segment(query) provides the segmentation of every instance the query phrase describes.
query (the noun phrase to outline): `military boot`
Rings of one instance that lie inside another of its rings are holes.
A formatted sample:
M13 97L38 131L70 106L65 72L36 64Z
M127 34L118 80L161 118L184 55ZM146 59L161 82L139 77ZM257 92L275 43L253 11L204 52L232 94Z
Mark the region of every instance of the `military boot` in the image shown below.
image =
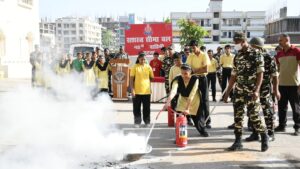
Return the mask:
M236 139L235 137L235 141L231 147L227 148L228 151L238 151L242 149L243 147L241 137L241 135L235 135Z
M245 141L249 142L254 141L258 141L259 140L259 136L257 132L252 132L252 134L250 136L245 139Z
M269 146L268 147L269 138L267 134L265 133L261 133L261 151L264 152L268 150Z

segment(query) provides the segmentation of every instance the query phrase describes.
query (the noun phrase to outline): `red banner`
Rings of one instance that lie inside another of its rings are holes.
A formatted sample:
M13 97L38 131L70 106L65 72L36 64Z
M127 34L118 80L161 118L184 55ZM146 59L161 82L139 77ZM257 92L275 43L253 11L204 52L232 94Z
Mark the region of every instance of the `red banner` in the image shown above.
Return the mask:
M160 54L160 49L163 47L167 47L171 45L172 43L172 25L170 24L163 23L160 23L156 24L131 24L125 32L125 50L128 54L129 55L138 55L139 51L144 51L147 55L151 55L155 52L159 52Z

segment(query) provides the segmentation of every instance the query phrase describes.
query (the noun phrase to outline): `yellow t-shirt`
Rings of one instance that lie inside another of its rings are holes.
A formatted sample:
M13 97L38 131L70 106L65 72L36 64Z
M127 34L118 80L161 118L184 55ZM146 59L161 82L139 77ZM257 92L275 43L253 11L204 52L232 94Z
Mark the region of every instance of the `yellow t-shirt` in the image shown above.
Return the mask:
M212 73L217 71L218 64L216 59L212 58L210 61L211 63L208 67L208 73Z
M132 68L130 74L131 77L134 77L134 88L135 94L142 95L146 95L151 94L151 91L150 78L153 78L154 76L152 69L149 64L140 65L142 64L135 64Z
M107 70L101 71L96 65L95 63L94 69L95 71L95 75L97 79L98 83L98 88L101 89L108 89L108 82L109 78L108 75L108 71L111 70L111 66L108 64L107 68L105 69ZM101 65L102 66L105 64Z
M234 55L230 53L230 55L228 55L224 54L220 56L220 65L224 68L231 68L233 67L233 63Z
M198 91L198 86L199 82L198 79L197 79L193 87L191 93L190 91L189 97L184 97L180 95L179 96L178 101L177 99L176 111L180 111L182 112L186 110L188 98L190 98L192 100L190 106L189 111L191 115L196 115L200 104L200 95ZM177 92L178 87L178 83L177 80L173 82L171 91L171 95L175 95ZM186 88L188 84L185 84L185 86Z
M170 85L173 80L177 75L181 75L181 68L175 65L173 66L172 66L169 72L169 83Z
M205 53L203 53L202 50L198 56L194 53L190 54L188 58L187 57L187 61L186 63L190 65L192 69L197 69L202 68L206 66L209 66L210 65L210 61L209 56ZM194 74L201 75L205 75L208 73L202 73L200 74L196 73Z

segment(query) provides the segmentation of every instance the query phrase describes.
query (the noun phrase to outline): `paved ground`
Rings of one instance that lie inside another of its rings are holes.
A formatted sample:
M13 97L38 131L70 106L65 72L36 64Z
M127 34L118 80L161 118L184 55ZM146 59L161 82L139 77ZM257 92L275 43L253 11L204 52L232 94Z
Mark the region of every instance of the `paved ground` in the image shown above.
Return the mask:
M170 168L180 169L207 168L238 168L246 169L259 168L300 168L300 137L291 136L293 123L291 113L289 110L288 127L286 133L277 133L275 142L270 142L270 149L265 153L260 152L260 142L243 143L245 150L238 152L228 152L224 150L233 143L234 139L233 131L225 128L233 122L232 109L232 104L215 103L211 102L211 108L216 105L216 107L212 115L212 129L208 130L211 136L207 138L200 137L196 130L192 127L188 127L188 132L189 138L187 147L183 149L177 148L174 142L174 128L167 127L167 112L162 113L155 126L150 138L149 144L153 147L153 151L149 154L143 157L141 160L129 163L127 162L122 162L116 165L112 165L110 168L143 168L147 169ZM150 129L144 128L136 129L132 128L133 119L132 108L132 103L128 102L116 102L114 105L118 112L116 122L120 129L127 133L132 132L143 134L148 134ZM29 84L29 80L0 80L0 97L2 92L6 92L13 89L14 86L19 83ZM163 105L161 104L151 104L151 118L153 123L157 114ZM249 132L245 132L244 137L249 134Z

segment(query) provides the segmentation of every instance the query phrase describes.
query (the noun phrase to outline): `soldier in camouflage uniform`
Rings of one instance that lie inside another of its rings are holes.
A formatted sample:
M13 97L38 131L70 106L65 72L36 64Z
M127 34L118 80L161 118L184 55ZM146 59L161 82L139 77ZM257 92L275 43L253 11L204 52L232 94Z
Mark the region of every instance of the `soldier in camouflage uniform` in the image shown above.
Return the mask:
M169 56L167 53L167 51L162 61L163 62L162 67L163 72L164 70L165 80L166 78L165 83L165 87L167 95L169 95L170 90L169 83L169 72L171 68L174 64L174 62L172 56Z
M260 38L254 37L249 42L252 47L261 51L264 59L264 65L265 71L263 75L263 79L260 91L260 101L264 116L265 122L267 128L270 141L274 141L275 140L274 133L274 115L273 106L271 92L272 85L271 84L271 80L273 83L273 90L274 94L278 100L280 99L280 95L278 87L278 71L277 66L273 57L268 54L263 48L264 43L262 39ZM259 140L259 136L257 132L253 129L253 133L247 138L246 137L246 141L254 141Z
M243 149L241 138L242 138L243 122L245 111L244 113L244 108L246 105L249 112L250 118L256 131L261 134L261 151L265 152L268 148L268 136L260 118L259 114L260 104L258 99L259 95L260 88L262 81L264 69L264 63L262 54L259 51L249 47L247 40L244 33L235 33L233 39L235 43L235 48L238 52L234 58L233 69L228 88L224 96L224 102L227 103L228 97L235 83L236 83L234 94L234 101L233 103L234 109L235 131L234 129L235 137L235 141L232 146L228 148L228 151L235 151Z

